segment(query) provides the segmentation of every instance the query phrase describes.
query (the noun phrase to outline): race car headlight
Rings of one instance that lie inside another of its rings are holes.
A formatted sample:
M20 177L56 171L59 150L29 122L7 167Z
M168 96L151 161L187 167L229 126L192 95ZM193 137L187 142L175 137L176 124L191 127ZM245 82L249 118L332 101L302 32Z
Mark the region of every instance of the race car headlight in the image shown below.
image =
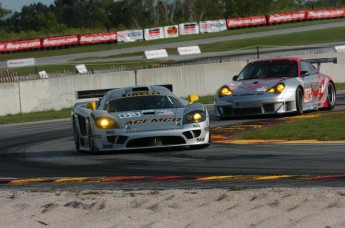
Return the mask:
M285 89L285 85L282 83L281 83L277 84L277 85L266 90L266 92L273 93L280 93Z
M196 111L189 113L185 115L184 120L184 124L192 123L196 123L204 121L206 119L206 115L205 112L201 111Z
M223 86L219 91L218 94L220 97L232 95L233 94L232 90L228 87L227 86Z
M95 123L98 128L104 129L119 128L119 126L115 120L108 117L99 117L95 119Z

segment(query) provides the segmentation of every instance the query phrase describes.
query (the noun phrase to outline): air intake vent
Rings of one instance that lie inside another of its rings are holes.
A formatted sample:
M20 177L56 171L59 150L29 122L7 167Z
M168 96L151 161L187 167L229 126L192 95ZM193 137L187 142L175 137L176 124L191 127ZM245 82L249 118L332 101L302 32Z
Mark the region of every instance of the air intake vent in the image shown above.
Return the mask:
M149 88L147 87L136 87L132 89L132 92L143 91L149 91Z

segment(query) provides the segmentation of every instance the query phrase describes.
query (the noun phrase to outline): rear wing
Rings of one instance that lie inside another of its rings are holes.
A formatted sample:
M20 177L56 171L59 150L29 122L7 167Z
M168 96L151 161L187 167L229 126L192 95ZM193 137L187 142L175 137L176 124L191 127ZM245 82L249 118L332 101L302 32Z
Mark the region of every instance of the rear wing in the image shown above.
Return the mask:
M90 90L76 91L76 98L79 99L97 98L100 98L104 96L104 94L111 90L118 89L116 88L109 88L111 89L106 89ZM173 88L172 84L166 84L162 85L156 85L159 86L165 87L168 89L172 92ZM145 86L140 87L142 88L138 87L138 89L146 88L145 87Z
M321 63L328 63L333 62L331 63L337 64L337 58L319 58L315 59L307 59L308 62L312 64L317 64L317 67L319 71L320 69Z
M76 91L76 98L78 99L95 98L100 98L104 96L104 94L111 90L115 89L113 88L111 89L106 89L92 90Z

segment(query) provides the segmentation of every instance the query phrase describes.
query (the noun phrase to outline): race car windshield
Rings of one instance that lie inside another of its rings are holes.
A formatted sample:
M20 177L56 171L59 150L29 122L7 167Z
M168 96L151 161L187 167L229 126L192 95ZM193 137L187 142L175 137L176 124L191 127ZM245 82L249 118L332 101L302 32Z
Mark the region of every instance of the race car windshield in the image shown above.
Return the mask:
M237 80L260 79L270 78L289 77L297 77L298 75L298 66L296 61L293 61L283 60L281 61L270 61L256 62L248 64L241 72L239 75Z
M177 98L169 96L153 95L151 96L140 96L126 97L118 99L111 101L110 102L106 108L107 112L121 112L125 111L144 110L156 109L177 108L184 107L183 105Z

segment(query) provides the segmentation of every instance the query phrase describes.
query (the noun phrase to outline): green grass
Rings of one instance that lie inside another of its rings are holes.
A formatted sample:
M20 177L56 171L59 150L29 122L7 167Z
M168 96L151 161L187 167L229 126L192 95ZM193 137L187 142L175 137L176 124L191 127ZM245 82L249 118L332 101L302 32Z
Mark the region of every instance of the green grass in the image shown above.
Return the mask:
M4 116L0 116L0 125L2 124L6 124L19 123L36 121L45 120L51 120L58 119L67 118L71 117L71 109L62 109L64 110L52 111L48 111L36 112L20 114L11 114Z
M245 139L272 140L303 140L314 139L322 141L345 140L345 115L343 111L341 112L333 112L325 113L319 112L322 114L320 117L310 118L303 118L299 119L294 122L290 123L286 123L246 132L235 135L236 138Z

